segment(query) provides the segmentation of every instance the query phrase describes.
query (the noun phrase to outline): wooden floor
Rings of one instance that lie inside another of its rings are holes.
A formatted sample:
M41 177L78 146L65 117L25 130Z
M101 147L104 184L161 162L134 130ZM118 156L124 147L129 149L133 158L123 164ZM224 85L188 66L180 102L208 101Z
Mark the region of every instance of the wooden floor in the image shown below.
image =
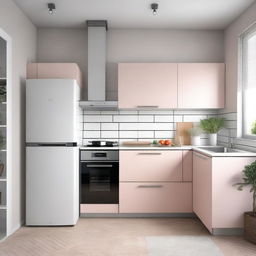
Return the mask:
M161 218L94 218L86 219L84 218L79 220L78 224L74 227L36 227L23 227L14 234L0 244L0 256L95 256L144 256L149 255L146 243L145 238L151 236L188 236L205 236L210 237L222 252L224 256L256 256L256 245L247 242L241 237L211 237L199 220L195 219Z

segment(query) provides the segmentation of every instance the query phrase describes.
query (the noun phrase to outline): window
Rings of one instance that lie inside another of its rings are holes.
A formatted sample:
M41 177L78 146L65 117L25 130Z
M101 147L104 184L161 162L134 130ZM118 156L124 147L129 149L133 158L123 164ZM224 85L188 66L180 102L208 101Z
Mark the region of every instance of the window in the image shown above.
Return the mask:
M242 136L245 138L256 139L256 25L255 25L242 34L241 39L242 46L241 51L242 56L241 63L242 65L241 70L242 74L241 75L242 97Z

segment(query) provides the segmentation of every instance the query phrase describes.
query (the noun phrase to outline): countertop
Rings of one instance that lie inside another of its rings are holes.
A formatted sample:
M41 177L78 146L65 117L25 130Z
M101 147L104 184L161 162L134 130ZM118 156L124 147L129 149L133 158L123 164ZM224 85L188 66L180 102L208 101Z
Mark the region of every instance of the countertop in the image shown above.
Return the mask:
M205 147L211 147L209 146L200 146L200 148L196 146L185 145L183 146L124 146L104 147L85 147L81 146L79 150L193 150L199 153L201 153L207 156L212 157L246 157L250 156L252 157L256 157L256 153L255 152L243 151L241 150L237 152L219 153L217 153L202 149Z

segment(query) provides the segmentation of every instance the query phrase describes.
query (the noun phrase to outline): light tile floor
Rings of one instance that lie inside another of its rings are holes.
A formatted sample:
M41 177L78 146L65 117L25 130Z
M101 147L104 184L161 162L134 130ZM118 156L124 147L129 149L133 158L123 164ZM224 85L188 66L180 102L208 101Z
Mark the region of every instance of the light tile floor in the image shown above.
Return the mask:
M198 219L164 218L84 218L79 220L78 224L74 227L23 227L14 234L0 244L0 256L149 256L145 238L149 236L186 236L205 236L210 237L215 244L219 247L224 256L256 256L256 245L246 242L243 238L238 236L234 237L216 237L210 236L205 228Z

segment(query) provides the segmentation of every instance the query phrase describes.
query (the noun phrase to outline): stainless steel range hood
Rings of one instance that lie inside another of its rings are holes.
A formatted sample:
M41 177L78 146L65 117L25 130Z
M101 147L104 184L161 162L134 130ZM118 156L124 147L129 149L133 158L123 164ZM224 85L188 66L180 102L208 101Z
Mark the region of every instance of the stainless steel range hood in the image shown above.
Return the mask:
M87 110L117 110L117 101L106 101L106 42L107 20L87 20L88 34L88 101L81 101L80 104L81 107Z

